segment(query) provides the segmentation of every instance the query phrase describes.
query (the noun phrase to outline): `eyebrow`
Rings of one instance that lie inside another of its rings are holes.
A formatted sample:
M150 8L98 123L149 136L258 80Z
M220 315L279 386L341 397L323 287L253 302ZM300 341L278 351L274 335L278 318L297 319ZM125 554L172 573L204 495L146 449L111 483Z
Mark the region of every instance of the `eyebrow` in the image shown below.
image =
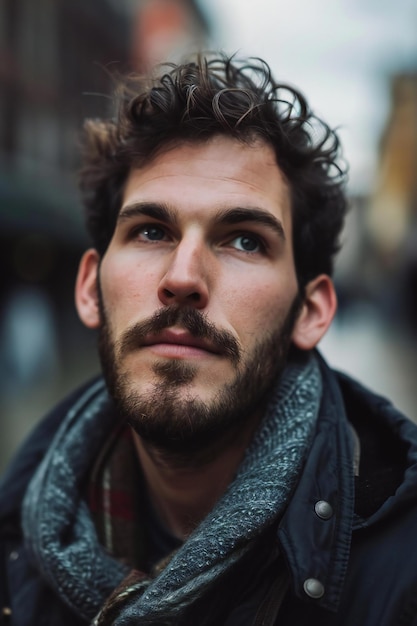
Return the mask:
M258 207L251 207L243 208L239 207L237 208L225 209L218 212L217 217L218 222L226 224L235 224L243 222L253 222L267 227L273 230L283 241L287 240L282 222L273 215L267 211Z
M252 222L258 224L263 225L272 230L284 241L286 241L286 235L281 221L270 213L258 207L237 207L222 209L218 211L215 218L218 224L238 224L242 222ZM139 202L123 207L118 216L117 220L122 221L143 215L164 222L177 224L177 212L164 203Z
M143 215L149 217L162 221L174 223L177 223L176 213L167 205L163 203L140 202L128 205L122 208L117 218L117 221L122 221Z

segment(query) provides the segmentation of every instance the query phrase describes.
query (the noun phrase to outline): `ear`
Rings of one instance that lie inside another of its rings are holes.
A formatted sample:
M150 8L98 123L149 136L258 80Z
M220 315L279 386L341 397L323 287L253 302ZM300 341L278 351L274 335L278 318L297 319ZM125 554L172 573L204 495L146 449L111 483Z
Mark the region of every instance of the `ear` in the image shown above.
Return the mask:
M330 277L324 274L317 277L308 283L305 289L305 297L298 317L295 323L292 335L292 341L296 347L302 350L309 350L315 347L319 342L326 332L332 321L337 308L337 299L333 283Z
M97 278L100 259L98 252L94 249L89 249L84 254L81 259L78 271L75 289L75 301L78 314L82 322L89 328L94 329L100 327L100 315L97 282Z

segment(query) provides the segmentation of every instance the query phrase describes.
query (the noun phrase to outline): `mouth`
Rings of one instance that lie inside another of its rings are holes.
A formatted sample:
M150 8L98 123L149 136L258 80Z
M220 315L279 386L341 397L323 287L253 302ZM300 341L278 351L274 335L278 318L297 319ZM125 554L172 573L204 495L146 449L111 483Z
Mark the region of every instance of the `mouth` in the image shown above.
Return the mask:
M201 356L209 354L220 355L221 351L209 341L206 339L193 336L187 331L180 329L168 329L160 333L147 335L141 343L141 347L149 348L160 355L165 356L170 356L178 358L185 357Z

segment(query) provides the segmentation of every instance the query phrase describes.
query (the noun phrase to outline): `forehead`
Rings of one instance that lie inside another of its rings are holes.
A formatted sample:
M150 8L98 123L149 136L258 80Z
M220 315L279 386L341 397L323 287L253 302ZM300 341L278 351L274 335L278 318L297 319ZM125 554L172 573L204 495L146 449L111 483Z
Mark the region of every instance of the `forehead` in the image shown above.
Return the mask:
M203 143L182 143L160 153L144 166L130 170L124 189L122 206L133 203L146 201L167 203L180 213L201 210L207 211L211 208L226 208L230 206L259 206L284 222L289 229L291 220L289 185L277 164L273 148L261 139L246 143L229 137L217 136Z

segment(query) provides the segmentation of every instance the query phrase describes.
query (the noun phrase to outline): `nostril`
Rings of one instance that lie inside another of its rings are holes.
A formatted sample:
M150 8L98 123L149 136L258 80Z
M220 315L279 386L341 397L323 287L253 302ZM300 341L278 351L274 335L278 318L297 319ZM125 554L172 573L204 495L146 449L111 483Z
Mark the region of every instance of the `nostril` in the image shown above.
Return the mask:
M184 299L193 301L194 302L199 302L201 299L201 294L197 292L192 292L184 297ZM175 293L165 288L164 287L163 292L165 297L170 299L178 297Z

